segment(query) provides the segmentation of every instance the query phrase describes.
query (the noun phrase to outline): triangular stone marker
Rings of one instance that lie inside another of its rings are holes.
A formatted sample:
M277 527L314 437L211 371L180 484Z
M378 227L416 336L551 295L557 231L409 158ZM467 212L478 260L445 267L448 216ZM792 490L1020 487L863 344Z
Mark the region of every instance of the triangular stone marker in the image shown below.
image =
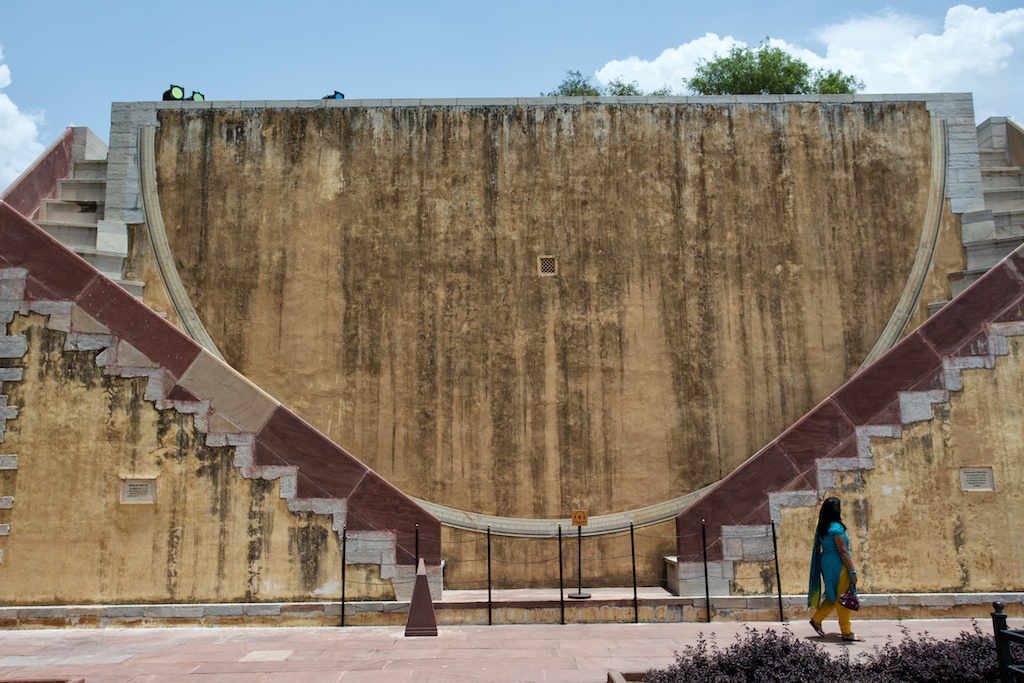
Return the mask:
M409 611L405 636L434 636L438 635L433 605L424 560L420 557L418 565L416 580Z

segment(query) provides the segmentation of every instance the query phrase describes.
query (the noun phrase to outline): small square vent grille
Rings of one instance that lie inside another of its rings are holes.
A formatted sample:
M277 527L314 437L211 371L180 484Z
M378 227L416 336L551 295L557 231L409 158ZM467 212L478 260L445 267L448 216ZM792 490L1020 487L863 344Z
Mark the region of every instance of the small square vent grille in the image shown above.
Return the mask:
M558 267L557 258L554 256L538 256L538 274L541 276L555 276L558 272Z

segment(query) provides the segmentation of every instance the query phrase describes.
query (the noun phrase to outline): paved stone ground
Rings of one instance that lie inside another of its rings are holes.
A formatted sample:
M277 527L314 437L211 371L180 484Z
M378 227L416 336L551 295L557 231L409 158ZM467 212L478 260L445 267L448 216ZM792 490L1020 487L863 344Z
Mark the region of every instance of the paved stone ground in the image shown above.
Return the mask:
M287 628L269 627L66 629L0 631L0 681L32 679L49 681L83 677L86 683L237 683L247 682L316 683L470 681L503 682L559 681L600 683L607 680L608 671L633 672L664 667L673 661L675 652L705 635L724 645L748 627L759 630L790 628L795 635L819 643L832 652L848 649L854 655L902 638L902 627L916 635L924 632L945 640L973 627L970 620L925 620L876 620L855 622L855 629L866 641L847 645L840 641L835 620L825 622L829 637L820 640L805 622L718 622L714 623L473 626L441 626L437 637L404 638L404 627ZM977 621L983 632L991 632L991 622Z

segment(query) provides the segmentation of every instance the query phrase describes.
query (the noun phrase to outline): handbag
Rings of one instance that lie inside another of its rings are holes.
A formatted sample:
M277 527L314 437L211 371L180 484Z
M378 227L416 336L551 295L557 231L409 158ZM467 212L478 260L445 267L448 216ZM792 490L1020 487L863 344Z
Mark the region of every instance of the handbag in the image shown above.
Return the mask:
M857 611L860 606L859 600L855 592L851 588L841 595L838 599L838 603L844 607L852 611Z

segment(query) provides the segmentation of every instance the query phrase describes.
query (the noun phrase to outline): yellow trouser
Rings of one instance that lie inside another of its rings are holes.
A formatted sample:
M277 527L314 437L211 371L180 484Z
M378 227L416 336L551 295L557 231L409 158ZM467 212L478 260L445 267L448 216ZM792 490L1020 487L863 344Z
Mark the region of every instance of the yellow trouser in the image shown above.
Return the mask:
M826 599L823 592L819 607L815 613L813 619L820 624L829 615L833 608L836 610L842 635L848 635L852 633L851 624L851 619L852 611L833 601ZM847 569L843 567L837 589L837 597L843 594L850 586L850 576Z

